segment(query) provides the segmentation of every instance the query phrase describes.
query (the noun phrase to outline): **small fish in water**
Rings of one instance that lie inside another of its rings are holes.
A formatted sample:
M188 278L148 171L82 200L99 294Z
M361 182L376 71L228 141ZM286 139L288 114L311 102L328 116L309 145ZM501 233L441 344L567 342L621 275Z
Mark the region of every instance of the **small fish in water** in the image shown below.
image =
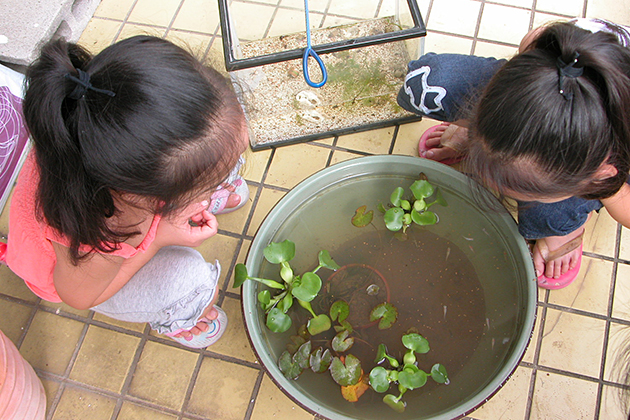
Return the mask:
M379 294L380 288L379 286L375 284L372 284L367 287L366 291L369 296L375 296Z

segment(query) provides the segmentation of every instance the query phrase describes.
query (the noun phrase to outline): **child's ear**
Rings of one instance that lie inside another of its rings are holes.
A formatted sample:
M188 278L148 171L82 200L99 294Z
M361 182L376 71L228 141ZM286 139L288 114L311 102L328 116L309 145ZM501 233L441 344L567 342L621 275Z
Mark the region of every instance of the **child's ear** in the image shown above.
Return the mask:
M596 172L594 176L596 180L602 180L616 176L618 172L617 168L613 165L608 163L602 163Z

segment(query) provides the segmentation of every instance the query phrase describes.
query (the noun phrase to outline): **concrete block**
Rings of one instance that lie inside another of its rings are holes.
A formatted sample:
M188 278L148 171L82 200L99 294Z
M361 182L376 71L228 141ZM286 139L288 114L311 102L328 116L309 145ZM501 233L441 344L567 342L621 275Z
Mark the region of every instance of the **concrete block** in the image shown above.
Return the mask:
M99 4L101 0L2 0L2 19L0 19L0 61L22 65L28 65L38 56L39 50L44 43L54 38L62 37L71 42L76 42L87 25Z

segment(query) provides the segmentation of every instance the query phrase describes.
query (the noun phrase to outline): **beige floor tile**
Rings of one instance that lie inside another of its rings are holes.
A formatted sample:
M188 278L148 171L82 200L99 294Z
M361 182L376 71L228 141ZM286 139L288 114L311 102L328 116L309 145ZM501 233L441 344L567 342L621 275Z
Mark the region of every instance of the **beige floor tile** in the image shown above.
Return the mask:
M99 321L104 322L108 324L116 326L130 330L142 333L146 327L146 323L134 323L117 320L104 315L103 314L95 313L93 319Z
M210 0L184 0L183 4L172 26L174 29L178 29L198 32L208 34L214 34L219 24L218 2Z
M105 1L101 1L94 15L94 16L99 17L120 20L124 20L130 12L134 4L135 0L109 0Z
M321 139L313 141L313 143L318 144L323 144L325 145L332 146L334 142L334 138L324 138L326 139Z
M333 154L331 161L331 165L344 161L361 157L362 155L357 154L343 151L334 151Z
M199 356L195 353L152 342L147 342L140 358L130 386L129 394L160 405L179 410L183 403L185 394L195 365Z
M49 308L55 309L56 314L63 312L77 315L83 317L88 317L90 313L90 310L80 310L72 307L62 302L49 302L42 299L41 304Z
M204 257L206 261L213 263L218 259L222 269L219 281L219 288L223 285L227 275L227 271L234 257L239 241L239 239L224 235L218 234L203 243L202 246L196 248Z
M129 23L124 25L116 41L118 41L140 35L152 36L161 38L165 36L166 31L166 27L148 26L146 25L132 24Z
M630 0L620 0L616 1L606 0L589 0L587 4L586 17L593 18L602 18L611 20L619 24L626 25L630 25Z
M89 51L93 54L96 54L113 43L122 25L121 22L103 19L93 18L89 22L86 28L82 33L78 43L85 47Z
M161 0L157 2L154 0L138 0L135 5L128 19L129 22L167 27L171 22L182 0Z
M535 351L538 343L539 333L542 323L543 323L542 318L542 308L538 307L537 310L537 315L531 339L524 356L523 361L530 363L534 363L535 355Z
M621 233L621 240L619 253L619 257L626 260L630 260L630 229L623 227Z
M572 17L577 16L582 16L584 3L571 0L537 0L536 5L536 10L553 13L564 15Z
M360 21L360 19L353 18L349 18L333 15L326 15L324 20L320 27L326 28L344 25L354 24ZM312 26L317 26L316 22L312 22Z
M518 45L524 35L528 32L531 12L527 10L492 4L486 4L484 8L479 30L478 36L483 39L494 41L506 42L511 44Z
M611 323L609 335L604 373L604 380L621 384L626 384L630 378L628 375L630 375L630 327L616 323Z
M261 193L258 203L252 217L247 234L253 236L264 219L274 206L285 194L285 192L264 188Z
M259 391L251 418L251 420L267 420L275 418L280 419L303 420L312 420L313 416L292 401L280 391L278 387L265 375Z
M510 378L497 393L486 403L481 408L469 415L474 418L479 419L522 420L525 418L531 373L531 368L519 367Z
M602 402L600 407L599 416L600 419L611 420L627 420L629 411L627 390L625 393L622 389L615 387L604 385L602 395Z
M324 12L328 6L329 0L308 0L309 10L312 12ZM280 6L300 9L303 13L304 7L304 0L280 0ZM262 3L276 4L278 2L275 0L263 0Z
M238 210L230 213L222 214L218 215L217 218L219 225L219 229L238 234L242 233L252 206L253 200L256 194L257 189L258 188L252 185L248 185L250 193L250 197L247 204ZM207 241L207 243L211 243L213 241Z
M77 388L66 387L52 418L54 420L75 420L79 419L102 420L108 420L111 418L116 402L108 397Z
M119 414L117 419L124 420L176 420L177 416L158 411L145 407L130 403L131 402L124 402L122 406Z
M472 47L472 39L459 36L449 35L438 33L428 33L425 39L424 51L426 53L430 52L441 53L470 54Z
M90 325L70 375L71 379L114 392L119 393L126 378L140 340L139 338Z
M569 286L563 289L555 290L551 291L549 298L549 303L551 303L595 313L602 315L607 315L608 311L608 304L610 293L613 263L599 259L595 259L584 256L582 260L582 267L576 280Z
M246 260L247 254L251 245L251 240L244 240L237 258L237 262L245 264ZM233 283L233 278L231 282L230 280L230 286L228 287L228 291L233 291L231 292L239 293L240 289L234 289L230 287Z
M40 378L45 391L47 408L47 412L49 412L53 401L60 387L60 383L51 380L45 379Z
M265 171L267 167L270 155L271 155L271 149L257 151L256 152L249 150L245 153L246 162L242 170L242 175L246 180L250 180L256 182L261 182Z
M292 188L307 177L325 167L330 151L328 149L307 144L299 144L277 149L274 156L265 183L281 187Z
M33 308L20 304L0 299L0 329L15 345L22 335L30 318Z
M368 20L373 18L376 14L377 8L380 2L379 0L361 0L361 7L357 7L356 3L349 1L332 1L328 11L329 13Z
M398 131L394 147L392 153L397 154L413 156L418 156L418 144L421 134L429 128L442 122L428 118L423 118L422 120L417 122L401 125Z
M542 372L538 372L535 387L532 404L532 409L530 420L569 419L594 419L597 389L597 384L582 380L551 373Z
M372 154L387 154L389 151L393 137L394 131L394 127L388 127L380 129L350 134L338 137L337 146L343 148L360 151Z
M502 45L486 42L482 42L478 41L475 46L474 55L485 57L493 57L499 59L510 59L518 52L516 47Z
M504 4L505 5L521 7L526 8L531 8L532 6L532 1L530 0L496 0L496 3Z
M473 0L453 0L448 2L442 1L433 3L430 18L427 24L428 31L432 30L451 33L468 36L474 36L477 20L480 10L480 3Z
M205 64L212 67L218 71L226 77L230 77L225 67L225 61L221 38L215 37L211 44L206 57Z
M546 24L552 23L560 21L566 21L567 17L562 16L558 15L541 12L535 12L533 22L532 28L536 28L542 26Z
M244 418L258 373L255 369L211 358L204 358L187 408L188 412L214 419L231 420L239 420Z
M540 365L561 369L597 378L599 374L603 345L605 321L579 315L547 309L539 361Z
M60 375L64 373L72 356L84 326L83 323L44 312L38 311L35 316L22 345L19 350L26 360L35 368Z
M616 278L615 291L614 293L612 317L630 321L630 266L623 264L619 264Z
M217 342L207 349L213 352L251 362L256 362L256 357L253 352L246 334L245 330L240 301L226 296L221 305L222 309L226 312L229 321L227 329L222 338Z
M187 51L200 60L203 60L212 39L211 35L197 34L183 31L171 30L166 34L166 39L185 49Z
M248 41L262 39L265 35L270 21L275 9L273 6L251 3L239 3L233 2L230 6L230 11L233 22L233 29L238 39Z
M305 14L303 10L282 9L278 9L270 28L267 37L275 37L283 35L296 33L305 32ZM322 20L323 16L322 14L312 11L310 15L310 22L312 31L316 29L316 25Z
M615 242L617 227L617 223L608 213L604 208L599 213L593 212L591 218L587 223L584 238L583 251L592 252L612 257L614 256Z
M24 281L16 275L5 265L0 265L0 294L4 294L13 297L25 300L33 303L39 299L26 285Z

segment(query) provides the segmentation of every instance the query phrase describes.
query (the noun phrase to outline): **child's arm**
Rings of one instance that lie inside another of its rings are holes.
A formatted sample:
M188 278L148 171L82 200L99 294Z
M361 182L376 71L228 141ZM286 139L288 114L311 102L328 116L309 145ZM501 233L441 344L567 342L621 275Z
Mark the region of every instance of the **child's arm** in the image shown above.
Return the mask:
M601 200L609 213L614 219L625 227L630 229L630 185L624 184L620 190L616 194L609 198Z
M54 274L54 279L56 291L65 303L78 309L87 309L108 299L124 286L139 269L143 266L164 246L175 245L195 247L216 233L218 228L217 219L206 210L207 202L191 205L178 216L161 220L154 240L145 252L141 252L128 259L111 255L95 253L75 266L71 262L68 248L59 244L53 243L57 259ZM188 223L192 219L198 226L192 226Z

